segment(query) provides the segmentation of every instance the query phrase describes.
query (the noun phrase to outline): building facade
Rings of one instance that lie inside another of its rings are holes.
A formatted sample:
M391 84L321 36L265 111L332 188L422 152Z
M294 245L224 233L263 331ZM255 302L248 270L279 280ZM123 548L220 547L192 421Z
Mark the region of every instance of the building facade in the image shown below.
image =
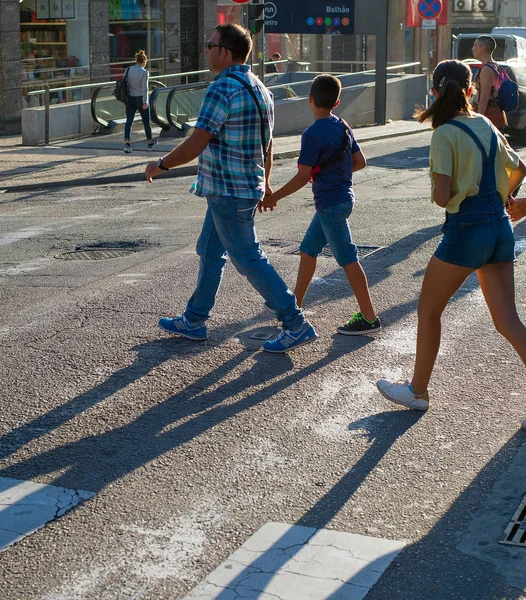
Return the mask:
M206 68L203 50L216 22L217 0L62 0L58 2L47 0L3 0L0 15L0 56L3 67L0 77L0 131L19 120L22 108L39 101L27 95L32 90L41 89L45 86L62 87L107 81L119 77L139 49L145 50L149 58L148 69L152 75L167 74ZM67 93L58 92L52 95L52 103L86 98L86 91L74 90Z

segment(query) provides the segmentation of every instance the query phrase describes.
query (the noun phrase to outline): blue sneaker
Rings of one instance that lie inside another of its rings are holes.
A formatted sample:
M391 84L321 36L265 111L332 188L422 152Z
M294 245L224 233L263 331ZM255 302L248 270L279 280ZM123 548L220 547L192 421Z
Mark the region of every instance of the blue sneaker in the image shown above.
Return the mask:
M317 334L311 324L306 320L299 331L295 332L285 329L273 340L269 340L263 345L263 349L268 352L277 353L284 353L311 342L317 338Z
M208 339L207 327L203 325L192 325L185 317L183 314L174 318L169 318L165 317L160 319L159 324L160 328L170 333L182 336L189 339L198 341Z

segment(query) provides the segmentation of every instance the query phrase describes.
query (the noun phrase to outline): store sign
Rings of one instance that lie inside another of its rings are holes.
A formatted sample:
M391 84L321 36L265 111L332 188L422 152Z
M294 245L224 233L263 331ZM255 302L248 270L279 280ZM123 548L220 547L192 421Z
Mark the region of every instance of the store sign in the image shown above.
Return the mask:
M285 2L279 0L265 1L265 33L324 34L354 34L354 0L345 0L330 2L325 2L318 0L289 0Z
M36 11L36 15L37 19L75 19L75 0L37 0Z

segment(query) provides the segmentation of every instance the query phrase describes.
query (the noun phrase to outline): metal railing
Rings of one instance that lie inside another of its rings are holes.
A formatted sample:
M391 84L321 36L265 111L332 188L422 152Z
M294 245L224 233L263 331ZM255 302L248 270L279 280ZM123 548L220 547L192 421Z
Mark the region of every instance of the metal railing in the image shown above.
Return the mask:
M150 100L152 121L164 129L171 127L182 128L177 119L179 113L172 111L172 103L177 93L191 90L204 89L208 86L209 82L188 83L188 77L204 75L211 76L209 70L194 71L156 76L150 80L150 85L154 88ZM45 122L45 145L49 144L49 121L50 93L78 90L95 89L95 93L92 97L92 115L95 122L107 127L112 119L107 120L95 113L94 104L104 91L112 92L115 87L115 81L50 88L48 84L42 89L29 92L28 96L44 96ZM294 87L309 85L307 81L268 85L270 90L285 89L285 94L279 94L281 100L297 96ZM375 74L375 69L353 72L343 72L334 75L340 78L347 76L355 77L361 75L361 84L363 85L365 75ZM403 70L420 67L421 62L412 62L387 66L387 71ZM162 82L171 78L184 78L186 83L168 87ZM331 61L317 61L317 63L350 64L373 64L360 61ZM158 110L157 105L166 96L164 111ZM287 60L275 61L269 61L264 64L279 64L292 62ZM124 116L124 105L113 98L114 102L119 104ZM112 101L110 92L106 97L105 101ZM271 73L270 76L283 75L285 73ZM187 113L186 117L194 117Z

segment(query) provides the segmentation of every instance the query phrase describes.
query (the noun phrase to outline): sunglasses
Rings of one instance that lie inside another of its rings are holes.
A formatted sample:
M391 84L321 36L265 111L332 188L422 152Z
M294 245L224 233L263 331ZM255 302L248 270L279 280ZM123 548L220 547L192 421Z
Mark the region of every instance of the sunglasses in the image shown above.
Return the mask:
M207 44L207 49L210 50L215 47L220 48L224 48L228 50L233 51L233 49L222 44L213 43L209 41Z

